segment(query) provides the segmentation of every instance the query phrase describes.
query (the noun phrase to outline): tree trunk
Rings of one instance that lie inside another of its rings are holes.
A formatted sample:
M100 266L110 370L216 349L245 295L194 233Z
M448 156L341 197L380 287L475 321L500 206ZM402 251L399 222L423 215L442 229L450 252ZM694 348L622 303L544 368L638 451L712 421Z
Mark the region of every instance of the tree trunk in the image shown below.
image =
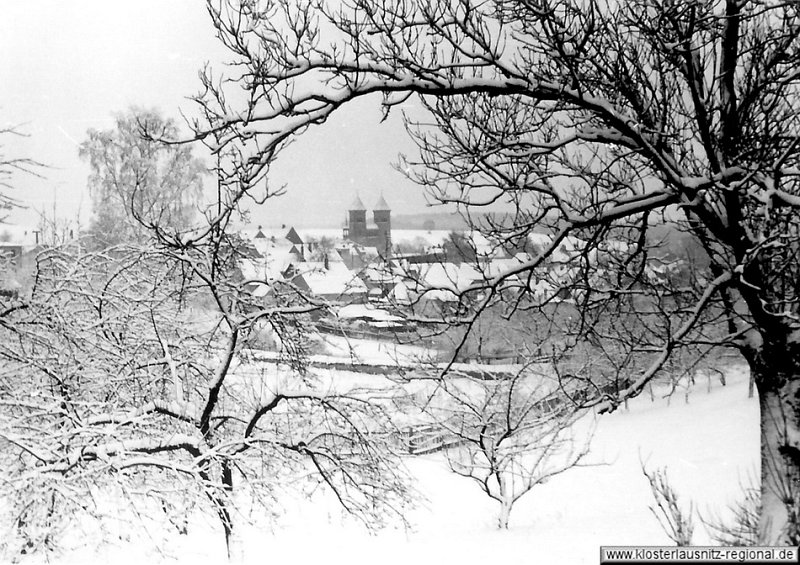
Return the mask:
M233 492L233 470L230 461L226 459L222 461L222 474L223 494L221 498L222 502L220 516L224 529L228 558L230 562L241 562L243 556L242 551L241 542L238 530L234 528L233 519L231 511Z
M768 355L764 352L749 363L759 394L761 433L761 503L758 538L761 545L796 545L800 539L800 522L797 517L800 501L800 367L788 366L796 364L790 360L795 357L787 352L782 355Z
M222 526L227 553L229 561L233 561L238 557L237 552L240 548L237 533L234 528L233 519L231 509L233 490L233 475L229 460L223 460L220 470L222 475L218 484L221 488L214 488L209 467L209 462L205 461L205 467L200 469L200 476L209 487L206 493Z
M227 555L230 561L234 557L233 553L234 545L234 531L232 517L228 499L226 495L210 494L210 498L221 524L223 528L224 540L226 545Z
M504 497L500 502L501 506L500 513L498 517L498 529L508 529L508 524L513 503L514 502Z

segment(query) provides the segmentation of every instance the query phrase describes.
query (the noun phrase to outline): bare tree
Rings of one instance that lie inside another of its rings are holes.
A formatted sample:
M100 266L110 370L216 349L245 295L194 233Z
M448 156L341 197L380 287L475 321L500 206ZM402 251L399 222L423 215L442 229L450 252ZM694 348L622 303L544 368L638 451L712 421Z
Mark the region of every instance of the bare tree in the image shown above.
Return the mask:
M0 144L0 210L4 214L13 208L20 205L20 201L7 192L14 189L14 185L13 180L16 175L21 174L39 176L39 171L43 167L42 163L27 157L14 157L6 154L4 145ZM17 127L9 126L2 126L0 129L0 138L13 137L19 137L24 135ZM5 215L1 215L0 220L5 219Z
M307 243L310 252L309 256L309 260L322 262L331 260L332 254L336 253L335 246L335 241L331 238L324 236L317 238L310 238Z
M587 454L592 434L592 426L576 429L575 424L585 412L576 409L578 401L563 389L553 374L542 373L529 365L514 373L487 373L475 376L455 372L446 379L423 380L412 384L414 404L432 421L433 430L439 435L449 466L454 473L472 479L486 495L499 503L498 527L506 530L514 504L525 494L554 476L580 465Z
M565 290L581 311L565 342L613 343L621 359L637 358L638 367L621 393L595 398L608 411L641 392L677 352L731 347L748 361L759 393L762 436L761 543L796 543L800 535L797 482L800 472L798 297L798 154L798 50L800 19L796 3L719 0L683 2L630 1L610 4L591 0L497 0L493 1L355 0L306 4L216 0L207 5L221 41L231 52L230 83L205 74L205 91L198 99L207 121L196 123L197 134L216 151L238 151L243 192L261 180L280 149L312 125L323 124L336 110L355 100L380 94L385 113L404 104L409 110L409 129L421 155L400 165L435 197L468 210L497 204L510 211L503 220L478 224L490 238L512 242L536 230L549 232L547 244L528 262L485 279L464 293L482 297L460 320L468 324L510 279L537 282L539 267L558 266L564 251L571 252L551 291L537 297L524 282L518 287L531 298L518 304L535 310ZM649 272L658 256L652 236L654 227L665 223L685 232L704 249L706 268L679 284L664 285ZM602 318L620 311L638 327L617 335L620 324L602 324ZM226 96L224 85L233 83L249 92L246 102Z
M462 261L471 262L475 261L477 254L469 239L461 233L455 231L451 231L445 240L442 245L447 260L457 263L461 263Z
M92 172L88 180L93 203L93 218L89 231L101 246L138 240L148 237L147 227L158 226L162 229L186 229L191 226L195 216L199 211L204 175L208 172L202 161L193 156L191 147L184 145L168 145L152 141L142 134L149 132L162 138L178 136L178 128L174 120L165 118L156 111L133 108L116 116L114 129L101 131L89 129L86 140L80 145L80 155L89 162Z
M7 551L13 553L55 548L63 517L102 520L93 492L142 491L138 501L147 510L157 501L174 506L184 499L206 504L216 514L230 544L237 510L236 495L269 504L280 497L276 476L290 474L330 488L346 509L370 527L378 527L387 516L401 517L401 508L408 500L401 473L386 443L391 428L381 406L374 402L377 392L346 389L309 371L282 371L250 360L246 343L253 320L266 317L278 326L280 318L300 315L309 308L301 305L245 310L223 278L210 279L204 255L194 252L177 260L170 252L117 246L104 252L72 254L69 249L52 249L41 256L33 297L9 324L3 323L0 428L4 471L3 492L11 508Z
M694 513L694 505L690 503L688 510L680 504L678 495L669 481L667 471L664 467L653 471L648 471L642 463L642 471L649 483L656 504L649 508L658 521L662 529L677 546L691 546L694 529L693 517Z
M742 484L742 497L729 506L729 511L724 517L714 513L701 519L706 527L712 540L720 545L735 546L754 546L758 544L758 525L759 519L760 489L756 486Z
M309 314L326 306L288 282L272 282L244 275L241 266L247 250L229 227L243 197L237 168L220 159L217 196L194 225L176 225L165 211L175 204L161 201L162 193L149 193L147 209L131 205L126 221L135 220L148 235L142 243L122 243L91 251L79 240L43 250L38 257L30 296L0 315L0 466L0 526L3 531L3 552L10 556L57 548L67 523L93 523L102 529L110 500L129 500L132 510L121 516L143 515L185 533L188 517L197 506L216 515L230 553L236 538L239 500L257 501L267 514L281 496L279 476L294 475L294 488L327 491L370 529L392 520L403 520L403 509L412 500L402 468L393 453L392 428L380 390L362 390L335 382L329 373L317 374L304 363ZM281 366L256 361L250 346L263 326L271 327L282 347ZM163 122L139 121L149 143L164 133ZM116 189L135 198L141 177L132 173ZM253 287L272 286L266 298L255 297Z

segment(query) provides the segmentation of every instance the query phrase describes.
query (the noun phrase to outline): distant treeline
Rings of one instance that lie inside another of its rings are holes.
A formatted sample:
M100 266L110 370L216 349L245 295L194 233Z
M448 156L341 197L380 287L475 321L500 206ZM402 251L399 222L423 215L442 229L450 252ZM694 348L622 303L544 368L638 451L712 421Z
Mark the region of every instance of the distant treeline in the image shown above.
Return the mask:
M458 231L467 230L469 226L465 220L458 214L448 213L444 212L440 213L402 214L392 215L392 229L425 230L437 230Z

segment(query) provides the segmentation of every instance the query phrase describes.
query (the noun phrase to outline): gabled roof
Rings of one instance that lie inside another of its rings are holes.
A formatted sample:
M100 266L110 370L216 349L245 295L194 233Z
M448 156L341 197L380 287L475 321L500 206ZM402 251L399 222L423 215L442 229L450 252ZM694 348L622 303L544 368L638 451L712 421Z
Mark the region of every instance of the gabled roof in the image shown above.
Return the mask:
M365 206L358 195L357 194L355 198L348 209L351 210L366 210Z
M289 249L289 254L295 256L294 259L295 262L304 262L303 254L295 247L297 246L292 246L290 250Z
M236 252L242 256L251 259L258 259L263 258L262 254L260 253L254 245L248 242L241 242L236 248Z
M354 275L341 263L330 262L327 267L322 262L310 262L297 265L297 269L292 275L293 282L299 283L302 281L311 293L320 296L345 296L357 294L366 294L368 290L364 282Z
M301 245L304 243L293 227L289 231L285 237L287 240L296 245Z
M378 211L389 211L391 210L382 193L381 195L373 210Z

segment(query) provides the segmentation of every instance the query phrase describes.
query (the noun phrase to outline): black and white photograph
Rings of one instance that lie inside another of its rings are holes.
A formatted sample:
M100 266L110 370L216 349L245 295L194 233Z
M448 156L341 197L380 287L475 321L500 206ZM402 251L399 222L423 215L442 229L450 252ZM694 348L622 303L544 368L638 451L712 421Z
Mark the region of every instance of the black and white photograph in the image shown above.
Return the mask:
M0 0L0 564L72 564L575 565L690 562L797 563L800 540L800 1L758 0Z

